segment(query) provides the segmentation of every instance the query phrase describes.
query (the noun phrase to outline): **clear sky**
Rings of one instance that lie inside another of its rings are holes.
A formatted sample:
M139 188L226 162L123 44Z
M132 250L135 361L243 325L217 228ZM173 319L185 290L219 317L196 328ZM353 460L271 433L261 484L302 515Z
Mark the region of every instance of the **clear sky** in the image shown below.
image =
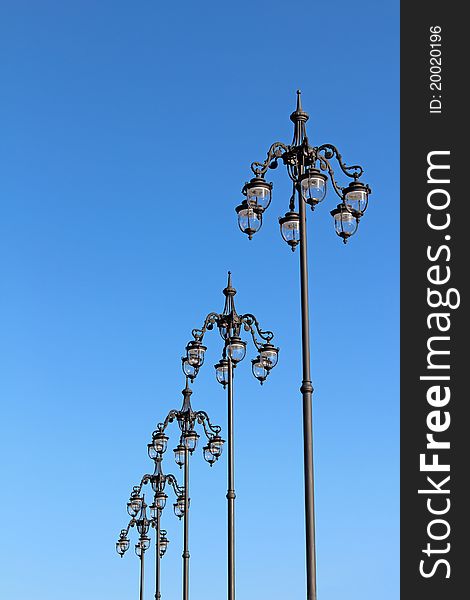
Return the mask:
M237 229L235 212L251 161L262 159L272 141L291 141L296 88L302 88L311 143L336 143L347 162L364 164L373 195L358 235L345 246L335 234L329 212L337 203L332 192L314 214L308 212L314 397L319 599L324 600L395 600L398 596L398 257L398 116L398 2L269 1L207 2L4 0L0 6L1 96L0 129L0 253L0 395L1 506L0 597L10 600L75 600L137 598L138 560L130 551L122 561L114 551L117 534L127 521L125 506L131 487L150 466L145 447L156 422L180 404L183 381L179 360L190 333L210 310L222 311L227 269L232 269L238 310L255 313L281 346L280 363L262 388L250 374L251 349L236 373L237 598L304 599L303 479L301 426L298 258L280 238L277 218L287 210L290 186L283 168L270 173L275 192L262 229L250 243ZM210 470L199 452L192 462L191 599L225 598L225 458ZM214 332L207 335L207 359L194 387L193 404L226 427L225 397L212 372L221 350L220 337ZM171 543L163 565L162 600L180 598L181 526L168 508L163 518ZM164 470L178 471L169 452ZM153 593L149 568L147 598Z

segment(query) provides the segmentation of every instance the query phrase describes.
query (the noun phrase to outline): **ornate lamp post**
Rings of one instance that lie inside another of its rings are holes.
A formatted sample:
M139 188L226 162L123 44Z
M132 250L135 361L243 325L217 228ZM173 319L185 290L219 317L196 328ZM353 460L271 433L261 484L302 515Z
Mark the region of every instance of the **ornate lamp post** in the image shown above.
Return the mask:
M154 473L144 475L139 485L133 487L127 507L131 519L126 529L121 530L116 547L118 554L122 557L128 549L130 544L128 535L131 528L136 526L140 536L135 548L136 553L140 560L140 588L139 599L143 600L144 586L144 563L145 553L150 546L150 539L147 534L151 525L155 530L155 545L156 549L155 558L155 600L160 600L161 596L160 589L160 561L167 549L169 542L166 536L166 531L160 528L161 514L166 504L167 496L164 491L167 482L172 488L178 499L184 494L184 490L178 484L173 474L164 475L161 467L162 453L154 453L149 449L149 455L155 462ZM153 503L149 506L151 518L147 519L145 497L142 493L142 487L150 482L154 495Z
M190 400L192 391L189 387L187 376L185 388L182 392L183 396L183 402L181 410L171 410L164 422L158 424L152 436L152 441L148 446L149 457L154 454L159 455L166 451L168 438L165 433L168 424L176 420L181 432L178 445L174 450L175 460L180 468L184 467L183 489L179 490L174 507L175 514L179 519L183 518L183 600L189 600L189 509L190 505L189 488L189 459L197 447L197 442L200 436L195 429L196 424L202 425L204 433L207 439L207 444L203 449L204 458L211 466L221 455L224 442L220 436L221 428L217 425L212 424L206 411L193 411Z
M224 342L221 359L215 366L217 381L227 389L228 419L228 489L227 493L228 513L228 600L235 600L235 534L234 511L235 493L234 484L233 405L233 370L246 355L246 342L240 338L241 328L250 333L258 355L252 361L252 373L262 384L277 363L279 349L272 345L273 332L262 331L256 317L249 313L239 316L235 308L234 297L237 291L232 287L230 271L227 286L223 291L226 299L223 312L219 314L214 312L208 314L201 329L192 330L193 339L186 345L186 356L182 358L183 371L189 379L194 380L204 362L206 348L203 344L204 334L216 325ZM211 465L220 455L223 442L217 432L216 435L204 449L204 457Z
M242 192L245 198L237 208L239 229L251 239L261 226L264 213L271 201L272 183L266 181L265 176L269 168L274 169L282 161L292 182L292 192L287 213L279 220L282 237L293 250L300 244L300 266L303 376L301 389L303 404L304 466L305 494L307 593L308 600L316 600L316 577L313 456L312 415L312 397L313 389L310 372L310 340L308 294L306 204L313 210L325 197L328 181L341 201L332 212L336 232L345 244L357 230L359 222L366 209L371 191L368 185L359 181L364 171L360 165L346 166L337 148L331 144L311 147L306 132L306 123L309 116L302 108L300 91L297 91L297 109L289 116L295 126L292 145L276 142L270 146L265 162L253 162L251 167L254 177L244 185ZM336 180L332 165L332 158L336 161L344 175L352 180L346 187L341 187Z

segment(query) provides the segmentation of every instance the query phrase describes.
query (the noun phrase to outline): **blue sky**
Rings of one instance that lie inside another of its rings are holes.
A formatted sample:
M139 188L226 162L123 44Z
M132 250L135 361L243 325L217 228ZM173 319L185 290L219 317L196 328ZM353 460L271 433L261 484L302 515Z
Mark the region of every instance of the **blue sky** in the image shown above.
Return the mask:
M115 538L126 521L125 503L133 483L150 467L145 447L155 423L180 404L183 384L179 358L192 330L210 310L222 311L226 271L232 269L238 310L255 313L281 346L280 363L262 388L251 376L248 358L236 371L237 597L304 598L304 564L298 258L279 237L277 218L287 210L290 186L283 170L272 171L273 199L261 230L250 243L237 229L235 212L251 161L262 159L272 141L291 142L295 89L302 88L311 143L336 143L347 162L364 164L373 195L357 236L345 247L335 235L329 211L337 204L332 193L309 219L309 240L314 398L319 597L323 600L392 600L398 596L398 258L398 58L398 3L298 2L175 3L109 1L3 1L0 9L1 83L0 144L2 213L0 219L1 282L0 305L0 448L3 458L0 596L13 600L34 596L37 600L128 599L137 593L138 564L131 552L121 561L114 551ZM192 462L191 596L195 600L225 596L225 459L210 470L199 453ZM212 372L220 352L220 338L214 331L208 338L207 361L194 387L193 403L225 427L225 397ZM181 526L168 509L163 518L171 543L164 560L162 594L168 600L180 597ZM177 472L169 454L164 469Z

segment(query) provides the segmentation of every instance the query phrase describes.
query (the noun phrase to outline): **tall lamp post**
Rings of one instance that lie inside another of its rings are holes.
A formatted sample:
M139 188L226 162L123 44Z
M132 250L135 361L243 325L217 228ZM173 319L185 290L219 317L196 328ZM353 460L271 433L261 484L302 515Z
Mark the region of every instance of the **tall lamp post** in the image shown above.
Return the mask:
M115 548L122 558L130 546L129 532L132 527L136 526L140 535L139 540L135 547L136 554L140 559L140 586L139 599L143 600L144 586L144 563L145 553L150 546L150 539L147 534L151 525L155 530L155 600L160 600L161 596L160 589L160 561L167 549L169 542L166 536L166 531L161 529L161 514L166 504L167 496L165 492L165 487L167 483L172 487L177 498L181 498L185 491L178 484L174 474L164 475L161 468L162 452L154 452L152 447L149 451L149 456L153 459L155 464L154 473L144 475L139 485L133 487L127 507L127 511L131 518L126 529L122 529ZM151 519L147 519L145 496L142 492L143 486L150 483L154 494L153 503L149 506Z
M203 344L204 336L207 330L212 330L216 324L224 342L221 359L215 366L217 380L227 391L228 419L227 417L228 472L227 498L228 506L228 550L227 554L228 564L228 600L235 600L235 528L234 505L235 501L234 476L234 450L233 387L234 369L245 356L246 352L246 342L241 339L240 334L242 328L251 334L252 340L259 355L251 361L253 375L262 383L266 380L272 368L277 364L279 349L272 344L273 332L262 330L256 317L250 313L239 315L235 309L234 298L236 291L232 286L230 271L227 286L223 291L225 298L225 305L222 313L211 312L206 316L202 329L194 329L192 333L193 339L186 345L186 356L182 358L182 368L187 377L193 381L204 362L204 358L207 348Z
M174 451L175 461L180 468L184 467L184 473L183 488L178 495L174 507L174 512L179 519L183 518L183 600L189 600L189 509L190 505L189 488L189 459L195 450L200 436L195 429L196 424L202 425L204 433L207 439L207 443L203 448L204 459L211 465L221 456L224 442L220 435L221 430L220 426L212 424L207 413L203 411L193 411L190 400L192 392L189 386L187 376L185 389L182 391L183 397L182 409L178 410L171 410L164 422L159 423L152 435L152 440L148 447L149 456L161 454L166 451L168 438L165 432L168 425L176 420L181 432L179 442Z
M309 116L302 108L300 91L297 91L297 109L289 116L294 125L294 136L291 146L277 141L270 146L265 162L253 162L251 167L254 177L244 185L242 192L245 198L236 209L239 227L250 239L261 227L264 213L271 201L272 184L264 179L268 169L276 169L280 160L285 165L293 186L288 212L279 220L282 238L289 244L293 252L300 243L300 268L303 375L301 389L303 406L304 470L306 544L307 600L317 600L316 576L313 449L312 404L313 389L310 371L310 341L308 287L306 203L313 209L326 197L327 180L341 201L332 212L336 232L345 244L357 230L361 218L367 208L371 188L360 181L364 169L359 165L347 166L337 148L331 144L311 147L306 132L306 123ZM352 180L346 187L340 186L335 177L332 164L334 158L344 176Z

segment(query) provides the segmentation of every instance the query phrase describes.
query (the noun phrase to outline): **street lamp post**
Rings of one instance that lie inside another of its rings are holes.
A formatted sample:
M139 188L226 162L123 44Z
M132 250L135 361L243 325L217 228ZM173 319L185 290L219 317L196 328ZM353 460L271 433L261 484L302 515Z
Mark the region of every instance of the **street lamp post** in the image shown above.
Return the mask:
M271 370L277 363L279 349L272 345L273 332L262 330L256 317L249 313L239 316L235 308L234 298L236 291L232 286L231 275L229 271L227 287L223 291L225 298L225 305L222 313L211 312L207 315L201 329L192 330L193 339L186 345L186 356L182 358L183 373L193 382L204 362L204 356L207 349L203 344L204 334L216 325L224 342L221 359L215 366L217 379L227 390L227 424L228 465L227 474L227 522L228 600L235 600L235 509L234 458L234 415L233 386L234 370L238 363L242 361L246 353L246 342L240 338L241 328L250 333L258 355L252 361L252 373L263 384ZM221 450L221 440L216 438L212 442L216 453L209 451L206 460L212 464L215 456L219 457Z
M330 143L315 147L310 145L306 132L306 123L309 116L302 108L300 91L297 91L297 109L289 116L294 125L294 136L291 146L277 141L270 146L265 162L253 162L251 166L254 177L244 185L242 192L245 198L236 209L239 227L250 239L261 227L264 213L271 201L272 183L266 181L265 176L269 168L276 169L280 160L285 165L293 186L288 212L279 220L282 238L289 244L293 252L300 243L301 320L302 326L302 384L300 389L303 401L304 476L305 498L307 600L317 599L314 499L312 400L313 389L310 371L310 344L306 213L306 203L313 209L325 198L328 180L341 202L331 211L337 235L346 243L357 230L361 218L367 208L371 188L360 181L364 169L359 165L347 166L337 148ZM340 186L335 177L331 159L336 160L343 174L352 180L346 187Z
M156 535L155 550L155 600L160 600L160 561L166 551L169 542L166 536L166 531L161 529L161 514L166 504L167 496L164 489L168 483L173 490L177 499L173 506L175 514L181 521L183 517L183 600L189 600L189 508L190 504L189 491L189 459L196 448L199 436L195 430L196 423L202 425L208 443L203 449L204 458L211 466L221 455L224 442L220 435L221 431L220 426L212 424L207 413L203 411L193 411L190 400L192 392L186 379L186 385L183 391L183 402L181 410L171 410L165 420L158 424L147 447L148 456L154 461L154 472L143 476L139 485L133 487L127 507L131 519L126 529L121 530L116 547L118 554L122 557L128 549L130 544L128 535L131 528L137 526L140 537L135 549L140 559L140 600L143 600L144 572L144 554L151 544L147 535L150 525L155 529ZM175 460L180 468L184 466L184 480L182 488L178 483L175 476L171 474L165 475L162 470L163 454L167 451L168 439L166 428L176 419L181 432L178 445L174 450ZM141 489L150 482L154 495L154 500L150 507L151 519L147 519L145 498Z
M146 510L147 506L145 502L145 497L143 494L141 511L140 515L136 522L137 529L140 535L139 540L135 547L135 551L140 560L140 574L139 599L144 600L144 563L145 553L150 546L150 539L147 535L150 526L150 522L147 518Z
M128 534L131 528L136 526L140 536L135 548L136 553L140 560L140 587L139 598L143 599L144 577L144 559L146 550L150 547L150 539L147 535L151 525L155 530L156 539L155 574L155 599L160 600L161 596L160 589L160 562L166 551L169 541L166 536L166 531L161 529L161 516L166 504L167 496L164 491L167 483L171 486L177 498L183 494L183 489L178 484L174 474L164 475L161 467L162 459L162 452L155 452L153 444L148 444L148 455L154 460L155 466L153 474L145 474L142 478L140 484L133 487L127 507L127 511L131 518L126 529L122 529L115 549L122 558L130 545ZM147 518L146 510L145 495L141 493L144 486L150 483L154 494L153 503L149 506L151 519Z
M205 411L193 411L190 400L192 392L188 383L188 377L186 377L186 385L183 391L183 404L180 410L171 410L164 422L159 423L152 435L152 442L148 445L149 453L154 452L161 453L165 452L167 437L165 433L167 426L176 420L181 432L179 442L174 451L175 461L180 468L184 467L183 476L183 489L179 491L174 507L174 512L179 519L183 518L183 600L189 600L189 510L190 506L189 487L189 467L190 457L196 449L199 436L195 429L196 424L202 425L204 433L207 439L207 444L203 449L203 455L205 459L211 466L221 455L224 442L220 436L221 428L217 425L212 424L208 415Z

